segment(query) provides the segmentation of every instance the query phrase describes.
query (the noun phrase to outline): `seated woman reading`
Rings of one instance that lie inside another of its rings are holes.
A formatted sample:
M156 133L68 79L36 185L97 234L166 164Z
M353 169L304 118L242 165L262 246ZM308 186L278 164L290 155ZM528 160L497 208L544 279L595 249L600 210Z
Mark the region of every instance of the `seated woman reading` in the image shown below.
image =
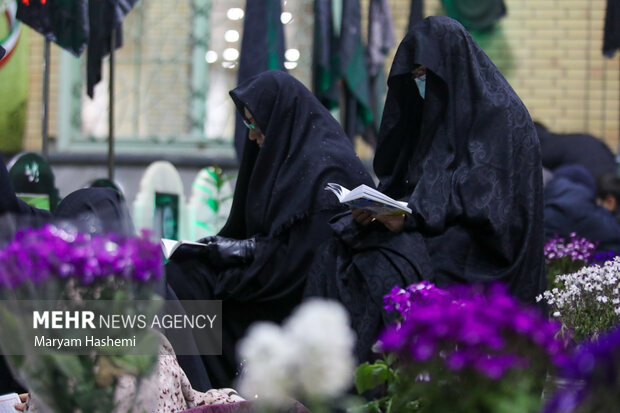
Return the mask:
M517 95L480 47L460 24L451 18L435 16L427 18L415 25L400 44L393 62L388 81L388 90L373 167L380 181L379 190L395 199L407 200L412 215L383 216L357 210L331 222L336 235L309 275L306 294L333 297L343 302L349 310L359 338L357 352L360 359L371 358L371 346L389 315L384 311L382 297L394 286L425 280L436 284L505 282L512 293L525 302L534 303L536 295L544 291L542 172L539 141L529 113Z
M228 221L218 235L201 241L209 245L199 254L184 254L181 246L166 267L168 281L180 300L199 300L218 299L223 301L223 356L203 356L210 379L216 387L229 387L239 370L239 360L235 360L235 346L250 324L259 320L282 321L301 300L308 267L315 257L318 246L331 235L327 219L344 209L332 193L324 190L327 183L334 182L350 188L363 184L372 185L372 180L354 151L351 142L337 122L308 89L290 75L279 71L268 71L248 80L229 93L248 127L250 142L246 142L242 158L231 211Z

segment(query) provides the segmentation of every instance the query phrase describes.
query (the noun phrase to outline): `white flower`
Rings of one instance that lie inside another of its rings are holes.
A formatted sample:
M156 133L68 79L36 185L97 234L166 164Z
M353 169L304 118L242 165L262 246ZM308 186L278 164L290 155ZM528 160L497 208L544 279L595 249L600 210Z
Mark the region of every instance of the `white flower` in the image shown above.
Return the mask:
M315 299L307 302L299 308L285 324L284 328L290 338L297 343L298 359L297 378L303 394L312 398L331 398L343 393L351 384L355 362L352 352L355 341L355 337L349 326L348 316L344 308L339 303Z
M589 267L585 267L573 274L563 274L556 277L557 284L561 285L561 288L554 288L543 293L542 300L549 304L553 315L559 318L563 324L572 329L581 329L586 328L592 332L602 328L607 328L609 324L620 324L620 258L616 257L613 261L608 261L601 265L593 265ZM602 305L613 303L614 309Z
M313 299L303 304L286 320L281 328L272 323L258 323L252 326L246 337L239 343L239 357L245 360L246 367L239 382L239 392L249 398L253 398L270 405L281 405L286 397L321 400L338 396L348 389L352 381L355 364L353 349L355 342L354 334L350 328L347 314L344 308L338 303L325 300Z
M239 383L239 391L250 399L256 395L263 402L274 405L280 405L292 392L292 384L289 379L290 366L297 355L294 345L278 326L274 323L260 322L251 326L245 338L240 341L238 351L240 359L245 360L245 367Z

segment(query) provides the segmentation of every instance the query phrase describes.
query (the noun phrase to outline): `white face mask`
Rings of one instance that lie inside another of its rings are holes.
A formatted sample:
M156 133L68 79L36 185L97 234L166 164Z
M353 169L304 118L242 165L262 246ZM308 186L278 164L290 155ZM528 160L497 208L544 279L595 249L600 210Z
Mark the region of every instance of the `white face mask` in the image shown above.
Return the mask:
M419 91L420 96L421 96L423 100L425 97L426 76L426 75L426 74L423 75L416 78L415 79L416 84Z

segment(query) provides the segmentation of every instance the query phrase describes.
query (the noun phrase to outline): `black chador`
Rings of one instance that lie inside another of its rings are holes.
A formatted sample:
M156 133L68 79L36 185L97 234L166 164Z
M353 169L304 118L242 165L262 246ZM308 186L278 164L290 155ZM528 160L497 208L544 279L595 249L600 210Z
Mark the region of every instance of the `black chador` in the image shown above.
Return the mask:
M231 212L228 221L218 235L204 240L211 245L201 253L185 254L180 250L166 266L168 281L180 299L218 299L223 301L223 356L203 356L211 380L216 387L230 386L240 366L234 355L236 344L251 323L260 320L281 322L300 301L307 272L319 246L330 235L329 218L344 209L334 195L324 189L327 183L335 182L349 188L364 184L372 185L372 181L344 132L334 118L302 84L284 72L268 71L249 79L230 93L241 115L265 136L261 148L254 142L246 142L244 149ZM248 118L245 114L246 108L252 116Z
M328 296L340 299L348 308L358 335L358 357L364 359L370 357L370 349L388 315L383 311L382 298L394 285L404 285L424 279L439 285L499 281L509 284L511 292L523 301L534 302L534 297L544 289L542 176L539 143L533 123L525 106L492 62L459 23L447 17L430 17L418 22L399 45L388 79L388 90L374 163L374 170L380 181L379 190L396 199L406 200L414 213L405 217L402 230L393 234L377 221L365 227L355 224L349 214L331 223L337 235L309 275L307 294ZM427 76L418 75L424 68Z

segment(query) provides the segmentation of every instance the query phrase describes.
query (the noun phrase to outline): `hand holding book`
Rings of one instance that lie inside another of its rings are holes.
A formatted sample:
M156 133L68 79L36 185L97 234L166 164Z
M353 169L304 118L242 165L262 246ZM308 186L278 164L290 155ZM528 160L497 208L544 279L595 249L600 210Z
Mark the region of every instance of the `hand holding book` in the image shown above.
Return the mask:
M352 190L348 190L340 185L332 183L328 183L325 189L331 191L337 196L340 202L354 208L366 210L376 215L394 215L411 214L411 209L407 207L407 202L397 201L378 191L365 185L361 185Z
M353 190L349 190L337 184L329 183L325 189L334 193L338 198L340 202L349 206L352 210L352 214L356 222L364 226L376 220L381 221L391 232L400 232L403 227L405 214L411 214L412 210L408 207L406 202L397 201L378 191L365 185L361 185Z
M164 256L167 260L174 256L176 258L185 255L193 256L200 255L204 256L208 259L210 263L217 267L227 267L247 263L253 259L256 242L255 238L238 240L215 235L204 238L196 242L180 240L161 239L161 245Z
M375 221L379 221L388 229L393 232L397 233L402 231L404 223L405 218L405 214L393 215L377 215L373 214L369 211L350 207L352 211L352 215L355 221L360 225L365 226Z

